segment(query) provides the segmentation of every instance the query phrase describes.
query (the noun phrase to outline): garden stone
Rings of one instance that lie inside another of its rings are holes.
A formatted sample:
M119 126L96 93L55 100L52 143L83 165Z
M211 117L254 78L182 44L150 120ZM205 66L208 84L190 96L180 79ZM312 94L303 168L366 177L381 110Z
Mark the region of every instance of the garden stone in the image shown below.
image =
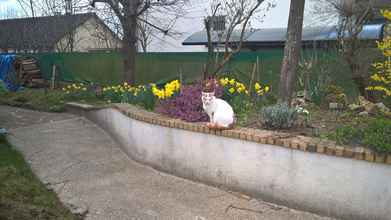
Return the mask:
M73 213L75 215L82 217L86 216L86 215L88 212L88 208L85 204L81 203L76 204L70 203L66 204L66 206L70 209L71 213Z
M339 110L343 108L343 104L334 102L330 102L332 103L329 103L329 109L334 110Z
M382 103L377 103L375 104L378 109L382 112L384 113L389 112L390 112L390 109Z
M364 112L361 112L357 115L365 117L369 115L370 114L366 111L362 111Z
M362 96L359 96L359 101L360 105L364 106L366 112L370 113L371 114L375 114L377 113L379 109L377 108L376 104L373 103L369 101Z
M306 102L305 98L296 98L292 99L292 106L297 107L302 107L306 106Z
M310 101L309 94L308 96L308 91L302 90L303 91L298 91L296 97L300 99L304 99L306 101Z
M351 104L348 106L351 111L360 112L365 111L365 107L361 105L353 104Z

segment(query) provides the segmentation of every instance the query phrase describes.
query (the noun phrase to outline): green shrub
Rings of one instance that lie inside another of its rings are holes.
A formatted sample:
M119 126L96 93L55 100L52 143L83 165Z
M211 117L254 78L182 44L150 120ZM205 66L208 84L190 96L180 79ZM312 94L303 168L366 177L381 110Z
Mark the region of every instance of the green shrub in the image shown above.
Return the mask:
M294 124L298 117L298 114L296 110L297 109L291 108L286 104L288 103L278 103L278 104L261 109L261 112L262 122L265 127L269 129L286 129L291 128Z
M230 103L235 113L235 116L237 120L238 124L243 124L241 123L247 122L248 118L250 113L254 107L254 104L253 104L248 96L234 96L230 101Z
M6 88L3 82L0 80L0 95L3 94L7 93L8 90Z
M333 135L333 140L334 138L337 143L338 144L358 144L361 142L362 136L362 130L355 127L348 125L350 126L346 126L338 127Z
M391 154L391 120L382 118L383 119L376 119L372 121L367 125L369 126L365 128L363 134L363 143L367 146L371 147L375 150L379 152L390 152Z
M343 126L336 129L335 132L332 133L327 137L336 140L337 144L358 145L363 145L371 148L378 152L391 153L391 120L386 118L377 118L375 119L358 121L358 123L354 125Z
M119 98L120 98L122 103L128 103L142 106L144 108L147 110L154 110L156 101L156 97L153 93L150 85L148 85L144 88L140 89L138 93L136 94L132 92L126 92L122 94Z

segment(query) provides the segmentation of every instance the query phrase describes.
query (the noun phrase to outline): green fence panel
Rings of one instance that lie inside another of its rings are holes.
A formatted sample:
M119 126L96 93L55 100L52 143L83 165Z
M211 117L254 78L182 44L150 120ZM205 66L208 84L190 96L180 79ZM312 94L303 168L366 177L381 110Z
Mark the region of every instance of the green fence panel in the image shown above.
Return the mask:
M64 81L81 82L94 82L108 84L117 83L121 81L123 69L121 55L118 53L44 53L40 54L31 55L38 59L43 76L47 79L50 79L52 75L52 66L56 65L57 69L56 74L57 78Z
M121 54L116 52L108 53L99 52L95 53L51 53L27 54L38 59L44 78L50 79L52 75L52 66L57 65L57 78L64 81L79 82L94 82L102 84L112 84L121 83L123 76L123 60ZM141 84L153 82L161 82L181 77L185 81L193 81L197 79L201 79L207 58L207 53L201 52L195 52L189 53L183 52L181 53L139 53L136 58L136 83ZM277 91L280 70L283 54L283 49L269 49L257 52L242 52L235 55L223 70L221 74L228 73L233 76L246 83L250 81L253 65L258 61L259 67L256 73L256 79L271 86ZM318 50L309 50L303 50L302 59L316 59L318 61L310 78L314 79L322 74L326 74L331 78L333 82L345 88L349 94L355 94L355 87L350 77L349 70L342 60L338 58L334 51Z

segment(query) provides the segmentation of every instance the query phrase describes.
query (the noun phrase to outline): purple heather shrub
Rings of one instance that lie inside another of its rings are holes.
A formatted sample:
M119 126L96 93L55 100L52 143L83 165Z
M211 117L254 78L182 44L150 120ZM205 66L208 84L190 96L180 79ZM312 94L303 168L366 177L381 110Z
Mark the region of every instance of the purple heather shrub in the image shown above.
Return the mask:
M201 95L202 89L202 83L198 82L198 83L190 85L185 85L181 86L181 91L179 95L173 98L160 101L156 109L157 112L168 115L174 118L178 118L190 122L204 122L209 120L208 115L204 111L202 105ZM217 87L215 93L216 97L221 97L223 94L223 88Z

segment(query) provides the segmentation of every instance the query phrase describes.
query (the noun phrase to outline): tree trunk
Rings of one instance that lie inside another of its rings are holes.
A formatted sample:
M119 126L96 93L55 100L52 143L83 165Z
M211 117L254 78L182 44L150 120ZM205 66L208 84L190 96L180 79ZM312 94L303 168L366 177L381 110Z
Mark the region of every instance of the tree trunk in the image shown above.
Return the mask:
M206 18L204 22L207 34L207 36L208 46L207 44L208 49L207 62L206 67L204 71L204 77L203 75L204 80L208 78L211 74L210 75L211 69L215 68L214 67L213 59L214 49L211 34L211 20L210 18Z
M138 0L135 1L130 1L128 10L124 19L123 25L124 36L123 40L123 44L124 68L124 80L130 84L135 84L136 65L137 45L137 10Z
M359 52L359 47L356 45L360 43L358 37L352 37L346 43L350 44L348 45L350 46L345 46L346 48L345 47L344 57L348 65L352 75L352 79L356 86L359 92L360 96L362 96L368 99L369 99L368 93L366 89L368 85L368 80L361 70L362 66L360 65Z
M302 31L304 10L305 0L291 0L289 18L287 32L287 39L285 44L284 53L281 70L280 76L279 91L279 102L286 102L290 103L292 98L296 77L297 68L300 55L301 45Z

